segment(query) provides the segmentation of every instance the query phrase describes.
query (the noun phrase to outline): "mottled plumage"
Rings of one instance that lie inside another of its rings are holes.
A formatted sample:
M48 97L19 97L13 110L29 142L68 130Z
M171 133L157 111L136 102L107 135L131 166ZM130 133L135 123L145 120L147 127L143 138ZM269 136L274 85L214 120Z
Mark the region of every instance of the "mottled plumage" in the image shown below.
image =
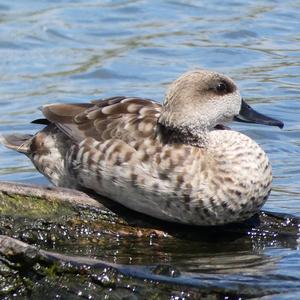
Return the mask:
M225 129L224 124L240 114L243 104L239 92L233 81L227 77L213 72L198 70L184 74L171 85L163 106L151 100L142 98L116 97L103 100L96 100L86 104L54 104L43 106L42 111L46 119L33 121L47 126L34 136L6 136L4 142L9 147L26 154L33 162L37 169L56 185L78 189L87 188L112 199L132 209L164 220L197 225L213 225L245 220L260 210L270 193L272 177L270 164L264 151L250 138L240 133ZM262 123L281 126L280 122L267 117Z

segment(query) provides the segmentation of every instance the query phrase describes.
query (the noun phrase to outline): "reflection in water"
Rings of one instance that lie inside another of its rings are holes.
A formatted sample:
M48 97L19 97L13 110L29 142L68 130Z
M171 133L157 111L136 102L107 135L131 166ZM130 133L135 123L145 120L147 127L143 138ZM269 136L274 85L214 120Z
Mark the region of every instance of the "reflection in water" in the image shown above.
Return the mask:
M33 220L21 217L15 218L13 222L3 216L1 220L1 233L10 235L19 236L25 241L59 253L67 254L64 259L73 263L66 263L61 266L67 269L67 273L77 273L79 267L81 276L85 274L84 269L93 274L85 280L90 280L96 276L99 280L113 275L112 281L121 274L131 278L131 284L137 280L143 280L143 284L139 287L139 292L143 294L148 290L146 282L155 282L156 289L160 286L160 294L165 285L169 288L176 286L191 293L204 289L207 294L226 294L248 297L257 297L270 294L285 292L300 288L300 281L297 262L300 255L290 250L296 247L299 231L299 220L290 218L286 216L275 216L271 214L261 214L255 227L245 224L215 228L207 228L173 225L160 222L151 236L138 237L127 231L121 231L119 235L115 235L104 226L91 227L88 221L82 222L69 219L60 222L50 219ZM143 216L137 214L133 215L126 209L121 213L129 223ZM94 261L94 267L89 267L91 257L98 259L98 263ZM103 264L110 267L113 262L114 271L109 268L103 271ZM98 210L93 210L90 215L96 222L95 215ZM162 230L166 231L164 236L156 235ZM120 286L125 279L123 277L118 280ZM67 287L71 284L73 279L69 277ZM29 260L35 259L31 255ZM87 216L87 210L83 214ZM156 225L151 223L152 227Z
M256 139L267 152L273 164L274 188L265 208L274 212L283 212L300 217L300 127L299 123L300 47L299 31L300 7L296 1L277 2L266 1L228 1L224 6L217 1L130 1L10 1L5 0L0 5L1 35L0 39L1 65L0 101L2 110L0 125L0 132L35 132L38 125L31 125L30 121L41 116L37 107L50 102L78 102L96 98L117 95L146 96L161 102L168 83L188 69L203 67L226 73L236 80L245 98L262 112L284 121L286 127L282 131L272 128L240 124L233 127ZM73 249L65 245L63 251L99 256L118 263L150 265L155 264L170 264L191 277L202 274L238 276L226 282L253 279L253 283L271 289L276 286L284 288L299 288L299 254L299 233L296 225L291 229L291 225L284 222L279 226L280 234L276 233L276 223L265 225L263 231L254 229L246 235L206 241L179 236L176 242L154 237L151 241L140 239L112 240L109 247L83 245ZM47 183L24 156L0 147L0 179L40 183ZM276 280L270 275L276 274ZM285 273L292 277L287 279Z

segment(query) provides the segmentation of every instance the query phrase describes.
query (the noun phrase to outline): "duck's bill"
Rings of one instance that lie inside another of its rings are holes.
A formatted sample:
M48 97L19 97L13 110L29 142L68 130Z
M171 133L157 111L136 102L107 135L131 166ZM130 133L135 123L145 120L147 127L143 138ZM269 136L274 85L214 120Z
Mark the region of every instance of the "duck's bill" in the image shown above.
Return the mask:
M279 128L283 128L284 124L284 123L280 121L264 115L260 113L257 112L253 109L243 100L242 101L241 109L239 115L234 117L235 122L236 121L248 123L253 123L266 125L273 126L278 126Z

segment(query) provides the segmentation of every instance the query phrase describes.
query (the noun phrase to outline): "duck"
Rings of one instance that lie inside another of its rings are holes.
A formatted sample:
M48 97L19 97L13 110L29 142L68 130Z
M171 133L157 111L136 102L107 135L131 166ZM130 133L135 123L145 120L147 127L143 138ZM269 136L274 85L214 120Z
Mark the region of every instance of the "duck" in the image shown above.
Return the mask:
M79 190L88 190L117 202L130 209L163 221L200 226L214 226L245 221L258 213L270 194L272 182L272 168L267 155L259 145L249 137L228 127L229 122L236 121L283 127L283 122L259 113L249 106L241 96L239 89L232 79L222 74L210 70L196 69L185 73L170 84L162 104L146 98L119 96L94 100L88 103L65 103L44 105L41 109L44 117L31 122L43 125L42 129L33 135L23 134L12 134L3 136L2 143L7 147L24 154L29 157L37 170L45 176L56 186L66 187Z

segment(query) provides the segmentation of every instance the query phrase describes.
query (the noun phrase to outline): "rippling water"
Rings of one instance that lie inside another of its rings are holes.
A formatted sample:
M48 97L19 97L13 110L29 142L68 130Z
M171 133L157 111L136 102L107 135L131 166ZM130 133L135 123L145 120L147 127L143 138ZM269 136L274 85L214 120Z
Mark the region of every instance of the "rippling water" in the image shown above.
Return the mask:
M261 144L271 159L275 175L273 192L264 208L271 211L288 213L300 217L300 124L299 120L300 106L300 4L296 1L227 1L225 6L219 1L174 1L96 1L54 1L14 1L2 0L0 4L0 68L0 97L1 109L0 132L35 132L38 127L30 124L30 120L41 117L37 108L43 104L57 102L78 102L100 97L119 95L143 96L162 101L166 86L182 72L197 67L204 67L225 73L237 81L244 98L260 111L284 121L286 126L283 130L252 125L233 125L237 129L243 131ZM0 147L0 180L9 180L42 183L46 182L25 157ZM299 280L300 259L297 244L287 248L269 245L259 251L259 255L278 258L274 273L289 273ZM197 265L207 265L206 261L199 258L196 251L193 258L179 261L182 269ZM246 255L254 255L250 246Z

